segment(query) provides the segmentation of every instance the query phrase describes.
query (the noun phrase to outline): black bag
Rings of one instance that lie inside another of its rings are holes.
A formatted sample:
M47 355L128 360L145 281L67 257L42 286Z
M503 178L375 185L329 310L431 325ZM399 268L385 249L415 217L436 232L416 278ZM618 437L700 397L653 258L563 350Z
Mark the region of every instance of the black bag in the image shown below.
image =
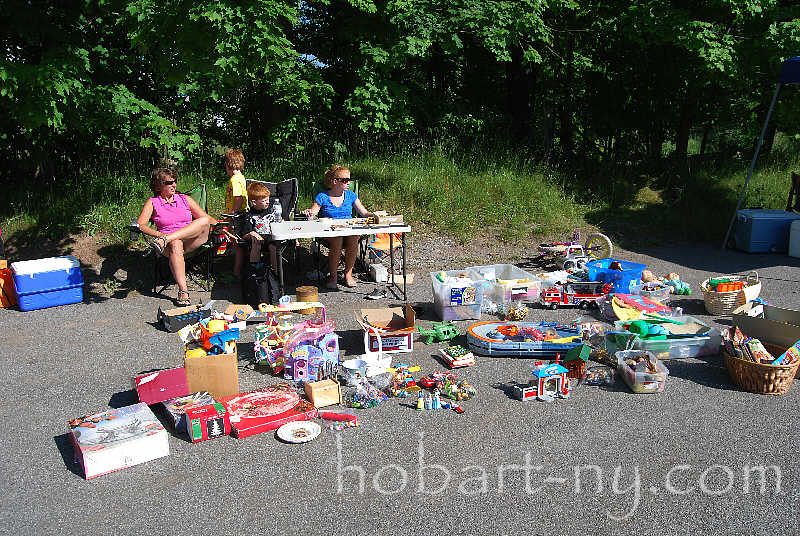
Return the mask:
M265 303L276 305L278 302L278 283L275 274L265 266L257 269L252 269L248 268L248 273L242 282L242 301L257 310L260 303Z

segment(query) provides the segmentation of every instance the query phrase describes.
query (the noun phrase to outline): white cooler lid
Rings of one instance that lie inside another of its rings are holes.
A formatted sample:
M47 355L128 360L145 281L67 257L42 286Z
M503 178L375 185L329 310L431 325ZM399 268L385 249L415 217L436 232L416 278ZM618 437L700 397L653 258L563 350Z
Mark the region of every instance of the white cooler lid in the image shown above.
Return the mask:
M66 271L80 266L79 261L72 256L63 256L59 257L55 257L24 261L19 261L11 263L11 268L15 275L32 275L43 272L62 271Z

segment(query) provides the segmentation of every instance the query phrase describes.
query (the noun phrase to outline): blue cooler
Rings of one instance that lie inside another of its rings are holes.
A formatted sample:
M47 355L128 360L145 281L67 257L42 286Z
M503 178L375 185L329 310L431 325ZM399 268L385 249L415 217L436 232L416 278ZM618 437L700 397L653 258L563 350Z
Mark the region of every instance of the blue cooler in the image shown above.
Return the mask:
M788 249L790 228L792 221L800 219L800 214L779 210L745 209L737 212L734 236L736 248L746 252L755 253L786 253Z
M82 275L79 262L73 256L62 256L35 260L14 262L11 266L14 282L18 297L18 303L21 310L26 311L82 302L84 281Z

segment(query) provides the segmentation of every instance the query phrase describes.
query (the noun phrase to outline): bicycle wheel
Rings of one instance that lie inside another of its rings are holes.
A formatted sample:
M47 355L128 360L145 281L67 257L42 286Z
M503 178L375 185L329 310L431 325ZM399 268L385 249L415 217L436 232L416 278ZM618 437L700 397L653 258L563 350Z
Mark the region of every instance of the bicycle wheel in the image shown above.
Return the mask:
M605 235L601 233L594 233L588 237L584 248L587 255L588 255L595 259L608 258L612 256L613 252L613 246L611 240Z

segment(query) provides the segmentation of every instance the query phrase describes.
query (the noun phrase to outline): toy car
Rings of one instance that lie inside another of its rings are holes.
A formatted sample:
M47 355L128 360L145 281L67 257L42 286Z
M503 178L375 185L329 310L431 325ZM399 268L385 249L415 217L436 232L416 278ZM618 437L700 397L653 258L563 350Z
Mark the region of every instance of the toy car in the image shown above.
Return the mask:
M540 300L542 306L555 310L560 306L577 306L583 309L587 309L591 306L597 306L598 300L608 294L614 288L611 284L596 281L592 282L569 282L565 284L557 284L541 291Z

